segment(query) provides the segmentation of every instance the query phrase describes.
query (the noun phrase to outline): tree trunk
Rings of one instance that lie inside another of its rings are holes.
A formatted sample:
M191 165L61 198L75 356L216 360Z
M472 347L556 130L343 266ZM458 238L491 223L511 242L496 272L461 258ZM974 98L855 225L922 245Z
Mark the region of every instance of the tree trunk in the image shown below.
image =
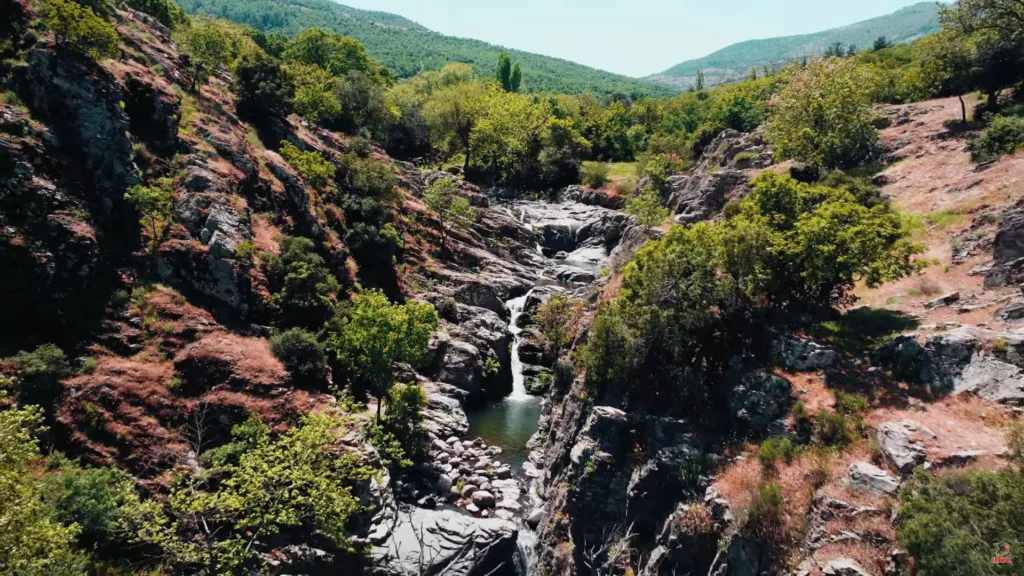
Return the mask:
M958 95L962 111L962 121L965 125L967 123L966 106L964 101L962 93L961 95Z
M378 401L376 413L376 421L378 425L381 423L381 411L383 402L383 398L382 397L378 397Z
M470 162L470 158L471 148L469 143L467 140L465 150L465 158L463 170L463 175L464 179L468 174L468 171Z

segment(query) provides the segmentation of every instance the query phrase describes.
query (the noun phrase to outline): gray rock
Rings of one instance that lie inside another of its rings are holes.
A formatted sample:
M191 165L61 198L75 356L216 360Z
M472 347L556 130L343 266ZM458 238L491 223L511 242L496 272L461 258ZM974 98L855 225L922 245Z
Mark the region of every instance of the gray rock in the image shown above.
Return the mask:
M872 464L865 462L856 462L850 465L849 474L849 478L853 487L862 491L880 496L893 494L898 490L899 485L898 481L885 471Z
M910 436L921 431L921 424L911 420L905 420L897 422L886 422L879 427L876 437L881 446L883 452L890 462L904 475L909 473L916 467L924 463L926 459L926 455L923 444L917 441L911 441Z
M526 522L528 526L532 529L536 530L543 518L544 512L543 508L535 508L527 517Z
M481 509L486 509L494 507L495 503L495 498L493 494L485 490L478 490L472 494L471 498L473 503L474 504Z
M478 486L472 484L467 483L464 486L460 495L465 498L471 497L475 492L479 490Z
M1015 205L1005 211L999 219L999 226L993 244L993 255L997 264L1003 264L1024 257L1024 201L1018 201Z
M854 559L844 557L829 561L826 565L822 572L824 576L873 576Z
M745 191L747 177L744 173L733 170L723 170L709 174L697 172L686 176L677 176L670 178L667 205L676 213L675 222L683 224L706 220L716 216L730 199L741 196Z
M984 453L984 451L976 450L972 451L965 451L953 453L938 459L935 463L937 467L962 467L977 461Z
M449 510L426 510L413 508L409 515L401 515L389 539L373 549L372 554L376 565L381 566L382 573L391 576L420 576L424 574L447 574L458 576L493 574L497 576L513 576L515 572L515 559L518 530L512 522L500 519L477 519Z
M741 372L741 368L735 367L730 373L729 379L734 382L729 396L730 410L740 425L753 434L764 434L774 422L785 416L792 401L790 382L774 374L759 370L744 373L737 378L736 373Z
M926 303L925 306L928 309L933 309L948 306L960 300L960 292L954 292L942 296Z
M996 317L1002 320L1016 320L1024 318L1024 298L1015 298L1009 302L1006 306L1001 309L996 313Z
M835 351L828 347L809 340L803 340L792 338L784 338L779 343L778 352L782 365L790 370L801 371L812 371L821 370L832 366L836 363L838 356Z

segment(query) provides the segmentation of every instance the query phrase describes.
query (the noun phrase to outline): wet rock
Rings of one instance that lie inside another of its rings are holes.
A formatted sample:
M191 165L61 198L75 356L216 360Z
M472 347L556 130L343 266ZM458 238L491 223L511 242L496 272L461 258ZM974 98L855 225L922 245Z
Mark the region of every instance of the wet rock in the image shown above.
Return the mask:
M575 202L588 205L598 206L611 209L621 209L622 201L621 197L613 197L608 195L601 191L590 190L578 185L573 185L562 190L558 195L559 200L563 202Z
M450 510L428 510L413 508L409 514L401 514L389 539L381 545L374 547L372 554L382 574L390 576L419 576L423 574L451 574L455 576L472 576L490 574L497 576L514 576L517 530L514 524L506 520L472 518Z
M895 494L899 487L898 481L885 471L867 462L856 462L850 465L849 474L849 479L853 487L861 491L880 496Z
M543 519L544 513L543 508L536 508L527 516L526 523L530 528L535 530Z

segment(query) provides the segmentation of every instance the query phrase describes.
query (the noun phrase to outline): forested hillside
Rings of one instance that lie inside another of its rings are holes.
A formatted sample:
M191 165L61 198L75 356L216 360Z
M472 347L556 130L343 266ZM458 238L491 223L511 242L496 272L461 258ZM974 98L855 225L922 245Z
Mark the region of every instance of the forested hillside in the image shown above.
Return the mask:
M479 74L489 73L503 48L477 40L450 37L434 32L401 17L386 13L358 10L327 0L184 0L181 5L189 14L207 13L265 31L294 35L305 28L319 27L355 38L365 45L369 53L401 78L410 77L424 70L437 70L447 63L455 62L471 64ZM617 92L633 95L665 96L677 91L672 87L635 79L591 68L564 60L511 49L510 54L522 64L525 89L532 92L544 91L605 94Z
M832 46L838 44L847 49L852 46L861 51L872 48L875 41L881 37L893 44L904 43L934 32L939 28L938 4L934 2L924 2L898 10L892 14L821 32L803 35L746 41L732 45L701 58L684 62L658 74L653 75L648 79L685 89L695 86L698 71L703 71L706 87L746 77L754 67L760 71L765 65L776 66L797 60L823 55Z

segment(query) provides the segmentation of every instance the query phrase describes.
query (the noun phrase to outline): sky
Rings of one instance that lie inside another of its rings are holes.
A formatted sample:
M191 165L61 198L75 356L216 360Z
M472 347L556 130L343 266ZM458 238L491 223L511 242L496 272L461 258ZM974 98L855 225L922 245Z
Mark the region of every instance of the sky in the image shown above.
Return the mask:
M660 72L682 61L700 57L731 44L746 40L817 32L890 13L920 0L662 0L340 0L343 4L358 8L396 13L442 34L476 39L511 48L562 58L604 70L637 77Z

